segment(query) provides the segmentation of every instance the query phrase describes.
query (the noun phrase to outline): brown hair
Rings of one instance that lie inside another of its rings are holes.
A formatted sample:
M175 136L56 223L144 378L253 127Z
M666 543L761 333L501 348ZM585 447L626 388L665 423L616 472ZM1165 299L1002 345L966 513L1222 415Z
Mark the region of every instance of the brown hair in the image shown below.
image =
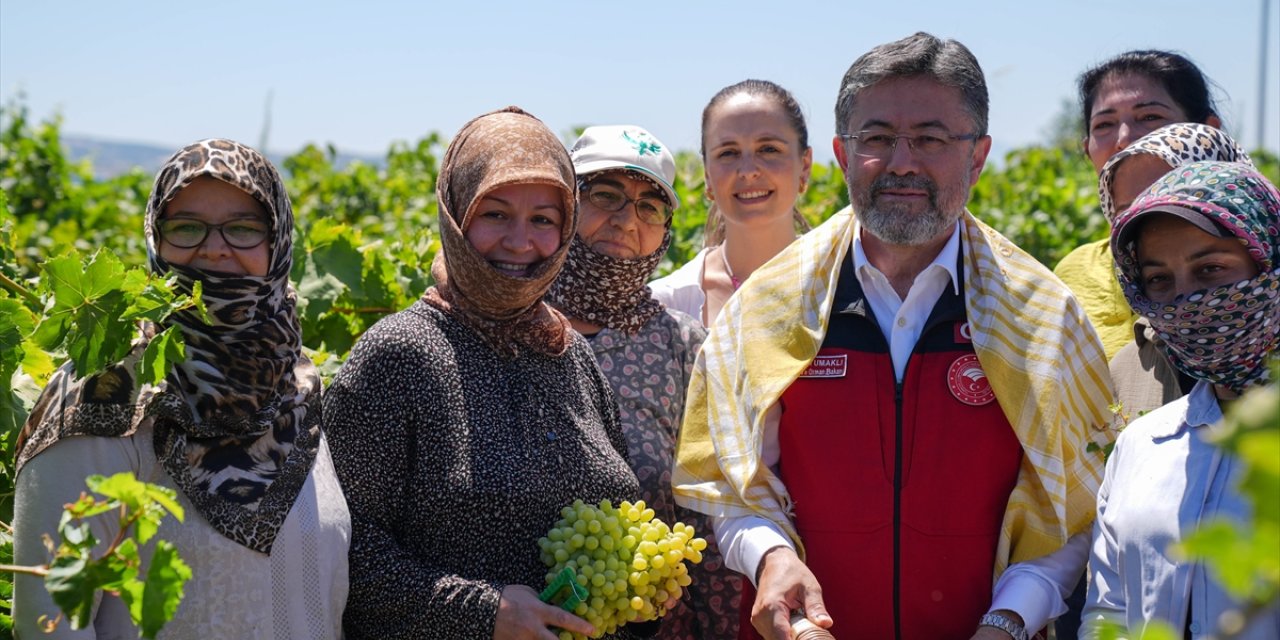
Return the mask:
M706 161L705 137L712 111L730 98L739 94L744 94L770 98L780 106L797 136L801 151L809 149L807 125L802 111L798 102L790 91L769 80L748 79L723 88L712 97L702 112L700 151L705 168ZM704 228L704 247L711 247L723 243L725 235L725 222L716 205L713 201L708 208L706 224ZM802 233L807 231L812 227L793 207L793 217L797 227Z

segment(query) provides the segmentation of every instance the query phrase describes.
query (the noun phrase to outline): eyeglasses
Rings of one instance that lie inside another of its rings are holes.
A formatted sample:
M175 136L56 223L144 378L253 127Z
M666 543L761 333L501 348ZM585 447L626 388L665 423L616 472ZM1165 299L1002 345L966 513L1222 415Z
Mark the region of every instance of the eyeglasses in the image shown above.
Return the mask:
M634 199L628 198L623 191L611 185L602 183L597 183L584 186L584 195L586 199L592 206L608 212L615 212L622 211L629 203L635 203L636 215L641 222L652 225L665 225L672 215L672 209L662 198L647 196Z
M266 241L269 231L268 225L262 221L250 218L233 220L218 224L209 224L197 219L189 218L168 218L160 221L158 226L161 237L164 241L177 248L194 248L203 244L211 230L218 230L226 244L237 249L250 249L258 246Z
M911 152L922 158L936 156L946 151L953 142L975 140L979 137L977 133L958 135L944 134L940 135L928 134L913 135L862 131L855 134L838 134L841 139L854 141L854 153L865 157L884 158L891 156L895 151L899 139L905 139Z

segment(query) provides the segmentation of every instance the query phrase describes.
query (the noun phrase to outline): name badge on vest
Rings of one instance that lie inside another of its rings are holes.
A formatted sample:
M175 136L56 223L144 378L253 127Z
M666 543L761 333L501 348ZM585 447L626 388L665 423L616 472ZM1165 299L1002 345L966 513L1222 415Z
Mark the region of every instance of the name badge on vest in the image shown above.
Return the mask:
M995 400L994 391L975 354L966 354L956 359L949 368L947 376L948 387L955 398L965 404L973 406L980 406L988 404Z
M801 374L800 378L844 378L847 371L847 354L839 354L835 355L817 355L805 371Z

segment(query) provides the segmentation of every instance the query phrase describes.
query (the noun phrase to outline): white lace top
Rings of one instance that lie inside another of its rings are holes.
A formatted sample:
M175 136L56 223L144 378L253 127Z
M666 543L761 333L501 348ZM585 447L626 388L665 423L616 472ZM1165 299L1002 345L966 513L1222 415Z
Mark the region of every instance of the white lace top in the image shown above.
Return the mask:
M348 580L347 554L351 531L348 509L333 466L327 442L322 438L314 465L268 556L236 543L213 530L179 490L177 498L185 510L185 524L167 515L156 538L171 541L193 572L176 615L159 633L161 639L328 639L341 637L341 617L347 600ZM15 561L21 565L41 564L49 560L40 535L47 532L54 537L64 504L74 501L85 488L85 476L131 471L141 480L173 488L175 484L155 457L150 424L145 422L133 436L124 438L79 436L63 439L25 465L17 477L15 512ZM13 610L16 637L35 639L137 639L138 631L130 621L126 605L117 596L99 595L91 628L72 632L65 618L51 636L39 632L37 621L43 614L52 619L59 613L38 577L20 576L15 582ZM103 547L116 535L116 524L101 516L92 520L92 531ZM143 549L144 564L150 557L151 544Z

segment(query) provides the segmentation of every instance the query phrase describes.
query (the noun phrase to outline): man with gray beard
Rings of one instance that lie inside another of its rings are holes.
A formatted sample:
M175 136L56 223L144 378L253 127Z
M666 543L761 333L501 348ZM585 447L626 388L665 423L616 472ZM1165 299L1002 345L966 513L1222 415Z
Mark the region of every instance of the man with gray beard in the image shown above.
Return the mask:
M1105 442L1111 392L1102 346L1073 297L1045 268L965 210L992 145L987 130L988 97L982 70L963 44L920 33L863 54L846 72L838 95L833 149L846 177L853 213L841 212L795 243L745 283L713 325L693 377L674 478L678 502L712 515L726 564L752 579L756 592L743 594L757 638L790 639L790 619L798 612L841 637L908 639L1026 639L1066 609L1063 602L1083 573L1103 459L1088 444Z

